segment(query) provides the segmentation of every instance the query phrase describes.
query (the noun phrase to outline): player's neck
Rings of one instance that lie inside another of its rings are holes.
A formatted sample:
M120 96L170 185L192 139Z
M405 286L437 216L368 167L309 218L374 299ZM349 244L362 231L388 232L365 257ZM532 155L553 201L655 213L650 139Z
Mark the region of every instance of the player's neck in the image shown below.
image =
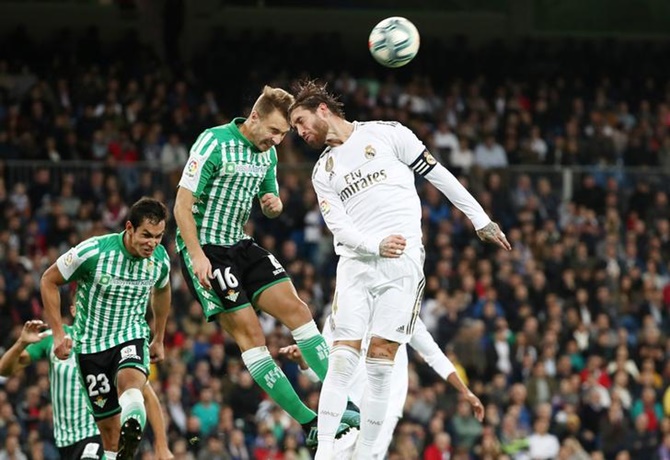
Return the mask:
M140 257L140 255L132 246L130 240L130 236L127 230L123 234L123 244L126 250L131 256L136 257Z
M326 138L326 145L333 147L338 146L346 142L351 135L354 127L352 123L344 119L338 118L333 118L329 124L329 129Z

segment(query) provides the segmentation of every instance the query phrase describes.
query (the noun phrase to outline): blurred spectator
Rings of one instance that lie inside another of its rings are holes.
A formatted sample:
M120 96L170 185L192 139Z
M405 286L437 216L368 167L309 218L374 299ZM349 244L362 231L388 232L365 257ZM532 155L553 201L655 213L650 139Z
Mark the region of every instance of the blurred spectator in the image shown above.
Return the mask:
M463 215L419 178L426 251L426 285L422 316L464 380L487 402L484 427L461 409L457 394L446 391L416 356L410 356L410 390L403 421L399 424L389 458L427 458L433 456L528 459L530 446L551 441L552 458L623 459L641 455L668 457L670 422L670 337L670 213L668 206L670 155L668 84L667 43L612 40L603 54L594 40L532 40L474 47L437 41L425 45L424 56L451 56L448 70L437 57L394 74L380 72L374 63L343 55L337 40L304 40L298 37L218 34L193 59L164 67L134 36L108 43L93 29L82 35L72 31L41 44L21 32L0 39L9 54L0 61L0 335L10 339L14 325L40 315L39 275L60 251L84 238L124 227L126 204L143 195L163 196L169 205L195 135L204 128L229 121L226 114L242 112L265 81L288 88L301 73L297 58L309 60L311 74L332 82L358 120L399 120L413 128L433 151L479 199L494 219L502 223L514 250L504 254L481 245ZM207 323L185 288L177 264L173 268L173 311L165 338L167 361L152 368L152 379L166 410L175 458L307 458L302 433L271 405L240 364L238 351L215 324ZM254 209L248 232L278 252L318 319L332 308L335 258L308 177L318 152L307 151L291 134L280 147L279 183L286 210L280 219L270 222ZM43 372L38 362L20 377L0 382L0 447L15 444L27 455L50 458L50 406L43 394ZM219 63L229 61L231 48L259 63L247 77L221 85ZM280 363L310 404L318 400L318 387L285 363ZM271 351L289 342L289 335L270 318L262 319ZM282 49L293 50L278 68L274 62ZM172 224L164 241L174 257ZM335 61L349 72L329 71ZM71 290L62 290L63 302L69 301ZM451 437L449 455L441 446ZM562 441L559 450L550 435Z

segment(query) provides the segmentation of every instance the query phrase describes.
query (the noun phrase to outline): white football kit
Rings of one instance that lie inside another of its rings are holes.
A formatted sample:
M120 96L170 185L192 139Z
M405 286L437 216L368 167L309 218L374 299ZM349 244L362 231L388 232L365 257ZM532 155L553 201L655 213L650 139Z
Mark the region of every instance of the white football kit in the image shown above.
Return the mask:
M421 203L415 187L414 173L423 176L447 196L453 204L466 214L477 230L491 222L479 204L451 173L436 161L412 131L397 122L373 121L369 122L354 122L352 135L341 145L326 149L315 166L312 179L325 222L334 236L335 252L341 256L338 265L332 319L334 326L334 340L362 340L366 333L400 343L406 343L412 335L418 316L425 281L423 273L424 251L422 243L421 218ZM405 251L399 259L383 258L379 255L379 245L384 238L393 234L402 235L407 241Z
M391 390L386 417L379 437L376 442L374 450L374 459L383 459L387 452L396 426L402 415L408 389L408 358L406 345L402 344L399 348L395 358L395 362L392 377ZM427 364L431 366L442 379L446 380L451 373L456 371L452 363L442 352L420 319L418 319L412 336L409 341L409 345L420 354ZM360 406L362 402L367 384L367 376L365 368L365 362L362 358L352 378L348 394L351 401ZM341 460L348 460L352 457L358 436L360 430L353 430L334 442L334 457ZM322 333L328 345L332 347L333 333L329 320L326 320Z

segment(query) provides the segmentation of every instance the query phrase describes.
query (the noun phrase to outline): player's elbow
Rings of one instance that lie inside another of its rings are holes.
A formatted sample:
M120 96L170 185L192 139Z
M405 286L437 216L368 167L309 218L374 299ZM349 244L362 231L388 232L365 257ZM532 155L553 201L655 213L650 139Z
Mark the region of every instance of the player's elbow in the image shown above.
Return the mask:
M40 288L42 292L46 292L53 289L58 287L56 283L52 278L52 269L47 269L42 275L40 279Z

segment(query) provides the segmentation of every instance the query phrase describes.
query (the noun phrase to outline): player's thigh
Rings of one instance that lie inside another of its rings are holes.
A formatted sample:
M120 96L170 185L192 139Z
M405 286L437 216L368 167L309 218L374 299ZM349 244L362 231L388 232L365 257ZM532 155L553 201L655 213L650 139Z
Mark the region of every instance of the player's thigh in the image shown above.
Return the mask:
M274 255L254 242L250 240L241 243L234 256L244 271L243 285L254 306L261 309L270 308L272 301L280 303L274 307L275 311L285 310L300 304L305 305L298 297L285 269Z
M81 440L69 446L58 448L61 459L84 460L104 460L104 449L101 438L98 434L97 436L89 437Z
M374 268L368 264L356 259L341 258L338 263L336 279L336 290L333 297L330 325L333 333L333 342L344 341L356 341L364 339L371 317L372 299L370 295L369 288Z
M115 352L114 363L116 370L115 383L120 393L131 387L136 388L141 388L145 383L150 371L150 361L148 340L141 338L137 338L123 343L115 347Z
M207 245L202 248L211 263L214 276L212 283L212 289L208 289L201 285L193 271L192 262L186 248L180 252L181 267L183 276L191 294L200 304L207 321L214 321L219 314L245 308L252 305L242 284L242 270L230 257L230 248Z
M375 298L372 313L370 332L371 336L402 344L407 343L411 337L420 312L422 298L425 285L425 280L422 268L416 264L407 262L400 259L385 261L386 266L380 271L381 281L373 290Z
M115 379L117 370L115 357L117 350L114 348L97 353L87 354L77 354L77 362L80 378L85 391L89 408L96 422L114 416L120 412Z

